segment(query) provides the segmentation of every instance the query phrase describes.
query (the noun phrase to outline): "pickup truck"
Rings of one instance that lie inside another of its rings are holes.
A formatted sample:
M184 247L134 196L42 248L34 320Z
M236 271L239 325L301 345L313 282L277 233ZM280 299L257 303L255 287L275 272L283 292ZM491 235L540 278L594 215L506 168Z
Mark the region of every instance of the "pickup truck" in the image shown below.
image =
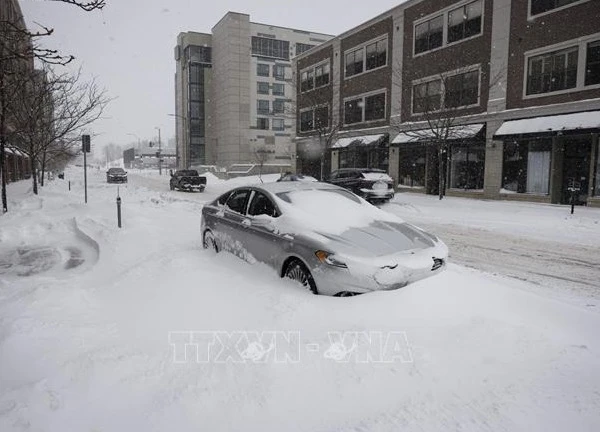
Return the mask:
M207 180L205 176L200 176L196 170L178 170L174 172L171 170L170 188L172 191L176 189L182 191L197 191L201 192L205 189Z

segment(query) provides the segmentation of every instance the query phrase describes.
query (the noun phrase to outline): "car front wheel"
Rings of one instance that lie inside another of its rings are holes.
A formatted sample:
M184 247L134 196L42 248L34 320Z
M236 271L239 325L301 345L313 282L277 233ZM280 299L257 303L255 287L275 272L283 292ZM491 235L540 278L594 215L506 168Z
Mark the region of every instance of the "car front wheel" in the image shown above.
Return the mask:
M317 288L313 278L310 272L302 262L296 259L289 262L284 273L284 277L300 283L304 287L314 294L318 294Z
M220 252L219 251L213 234L211 231L207 231L204 233L203 240L203 248L206 249L214 251L216 253Z

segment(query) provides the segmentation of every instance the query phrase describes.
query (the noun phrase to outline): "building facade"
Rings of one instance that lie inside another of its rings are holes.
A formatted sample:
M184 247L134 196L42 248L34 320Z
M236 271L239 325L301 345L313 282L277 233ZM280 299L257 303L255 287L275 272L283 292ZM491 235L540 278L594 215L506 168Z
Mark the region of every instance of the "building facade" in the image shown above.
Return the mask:
M0 82L6 99L22 97L22 84L17 81L23 76L27 76L34 73L34 62L32 54L32 45L31 38L25 30L26 25L18 0L0 0L0 61ZM6 183L30 177L31 167L30 159L22 149L15 135L15 120L9 112L5 112L0 138L3 144L0 148L0 160L0 174ZM8 103L0 105L0 112L8 107Z
M395 180L400 190L437 193L440 185L451 195L498 199L527 200L552 203L569 203L572 197L577 203L600 205L600 0L409 0L295 59L297 99L298 149L301 165L314 173L315 159L325 152L331 167L366 166L386 169ZM317 88L313 77L322 62L329 63L329 81ZM308 113L322 106L332 107L325 127Z
M295 122L290 113L293 108L294 94L291 59L307 50L328 40L332 36L276 26L251 22L249 15L229 12L214 26L210 34L188 32L179 34L175 50L176 68L175 80L177 136L179 167L212 164L227 166L234 164L263 162L292 166L295 160L295 147L293 143Z

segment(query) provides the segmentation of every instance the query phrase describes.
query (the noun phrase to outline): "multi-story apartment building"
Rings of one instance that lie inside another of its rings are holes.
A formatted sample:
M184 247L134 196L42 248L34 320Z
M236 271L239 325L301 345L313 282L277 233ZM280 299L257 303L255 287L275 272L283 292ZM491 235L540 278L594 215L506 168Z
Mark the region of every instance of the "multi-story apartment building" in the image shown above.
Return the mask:
M0 0L0 84L3 88L5 101L11 98L23 97L19 90L23 88L16 81L32 73L34 69L34 61L32 53L32 44L30 35L26 30L26 25L18 0ZM6 112L0 133L3 145L0 151L0 174L5 182L15 181L29 176L30 168L30 162L28 156L20 150L13 133L15 128L14 123L14 118L11 118L10 112ZM0 113L6 108L5 104L0 104Z
M188 32L179 34L175 54L177 66L175 77L177 140L180 166L186 167L197 164L215 164L226 166L237 163L255 163L258 151L261 158L267 157L267 162L277 162L290 165L296 159L293 142L295 121L290 113L293 108L293 87L291 59L307 50L328 40L332 36L271 25L251 22L249 15L229 12L213 27L211 34Z
M295 59L297 96L298 152L303 170L315 172L313 164L323 142L315 113L331 107L326 136L333 137L327 150L332 168L363 165L387 169L402 190L436 192L441 167L448 195L503 199L518 199L567 204L573 188L576 201L600 206L600 0L409 0ZM314 78L322 63L328 64L328 82L316 87Z

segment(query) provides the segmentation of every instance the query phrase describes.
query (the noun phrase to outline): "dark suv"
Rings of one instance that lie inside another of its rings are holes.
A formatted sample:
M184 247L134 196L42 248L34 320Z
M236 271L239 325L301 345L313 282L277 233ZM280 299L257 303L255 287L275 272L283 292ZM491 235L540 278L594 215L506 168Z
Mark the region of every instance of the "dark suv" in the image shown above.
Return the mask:
M110 168L107 172L107 183L127 183L127 173L124 169L120 168Z
M345 168L334 171L329 178L328 182L348 189L370 202L381 201L387 201L394 197L394 193L393 179L383 170L367 168Z

